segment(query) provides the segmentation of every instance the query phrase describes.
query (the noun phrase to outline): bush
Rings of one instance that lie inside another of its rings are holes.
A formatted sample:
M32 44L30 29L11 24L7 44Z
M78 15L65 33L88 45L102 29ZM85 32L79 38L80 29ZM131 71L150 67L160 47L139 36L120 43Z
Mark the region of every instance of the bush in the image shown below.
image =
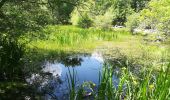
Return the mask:
M120 26L124 25L127 20L127 16L131 14L132 14L133 10L131 7L131 0L114 0L113 7L115 15L115 18L113 20L113 25L122 25Z
M170 34L170 23L169 25L170 21L170 4L169 0L153 0L149 2L148 8L144 9L140 12L140 23L139 27L146 29L152 29L160 31L158 32L163 32L165 34Z
M124 25L124 24L126 21L126 17L130 14L132 13L133 9L131 7L130 3L131 0L124 1L122 0L104 0L96 2L97 1L91 0L81 2L85 5L78 5L74 10L71 15L71 23L74 25L78 25L79 20L83 20L79 22L81 23L82 22L88 22L80 18L84 16L84 14L88 14L87 15L94 23L93 25L96 27L104 28L108 28L112 25ZM88 21L92 22L89 20L88 20Z
M135 13L127 17L127 22L125 23L126 27L130 29L130 30L132 33L134 29L138 27L139 23L139 14L137 13Z
M21 63L21 58L23 57L25 49L24 51L24 49L23 45L19 44L19 42L17 42L17 40L10 37L8 37L4 34L5 35L0 36L0 80L11 80L11 81L15 79L24 79L21 77L23 73L22 74L22 69L20 65Z
M170 19L165 19L167 20L163 21L163 23L159 26L159 30L165 34L166 35L170 36Z
M8 2L1 8L0 15L0 32L11 34L16 37L18 37L28 32L33 31L37 31L41 29L42 27L47 25L48 24L52 24L53 20L52 18L52 14L50 13L48 9L43 8L39 6L36 6L26 2L22 2L22 4L11 1L12 2Z
M73 25L83 28L88 28L92 26L93 22L88 9L86 9L81 6L77 8L78 7L76 7L71 14L71 18L70 21L72 24ZM82 9L85 10L87 11L81 11Z
M97 15L89 11L80 12L80 11L76 9L72 12L71 17L71 23L76 26L78 26L84 28L88 28L92 26L100 28L108 28L112 26L112 22L115 14L114 15L113 7L108 8L105 12L104 10L104 12Z
M114 15L112 7L110 7L105 13L104 15L99 15L95 17L94 22L94 26L97 27L105 29L106 28L110 28L112 25L112 23Z
M75 8L71 14L71 17L70 22L73 24L71 25L77 26L78 24L79 19L80 15L76 8Z
M89 17L87 14L79 18L78 23L77 25L82 28L87 28L91 27L93 22Z

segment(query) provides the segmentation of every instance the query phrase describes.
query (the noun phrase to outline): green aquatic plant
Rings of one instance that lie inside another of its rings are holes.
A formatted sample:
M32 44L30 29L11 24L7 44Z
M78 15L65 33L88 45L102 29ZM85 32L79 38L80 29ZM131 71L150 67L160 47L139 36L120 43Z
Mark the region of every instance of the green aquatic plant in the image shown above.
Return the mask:
M112 79L113 73L113 69L106 64L104 64L103 69L101 75L99 75L99 84L97 98L101 100L104 100L106 97L108 100L112 100L114 97L113 98L114 91L114 87Z
M69 95L69 99L72 100L76 100L76 86L77 76L75 71L73 67L72 72L71 71L68 66L67 80L68 82Z
M74 97L70 98L70 100L79 100L83 99L85 93L86 93L83 87L85 86L89 86L92 90L91 93L93 95L88 95L89 97L97 100L143 100L156 100L154 99L161 100L168 100L170 97L170 79L169 81L170 75L169 73L170 69L170 62L169 64L163 65L162 66L162 70L159 70L161 71L155 73L153 69L154 68L145 68L141 69L144 70L140 72L140 76L137 76L129 70L129 67L132 67L128 65L120 69L120 74L119 78L118 85L115 85L114 82L113 78L114 72L113 67L112 67L108 64L104 64L102 71L99 76L99 84L97 87L98 89L96 90L92 88L94 86L90 86L88 82L84 82L80 87L75 89L76 83L71 84L75 86L72 86L74 90L71 90ZM72 77L71 76L72 80L71 78L72 81L76 78ZM91 84L93 84L92 81Z

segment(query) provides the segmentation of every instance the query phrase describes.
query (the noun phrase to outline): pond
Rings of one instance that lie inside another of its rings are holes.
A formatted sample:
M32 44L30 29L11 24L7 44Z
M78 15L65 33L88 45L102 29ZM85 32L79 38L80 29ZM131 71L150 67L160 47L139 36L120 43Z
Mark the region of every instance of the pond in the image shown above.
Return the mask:
M105 61L104 57L103 57L102 53L98 52L94 52L91 54L78 54L63 56L59 59L51 60L45 60L42 67L42 72L44 73L38 74L31 74L33 75L29 78L27 78L27 82L30 84L35 85L35 83L38 87L38 90L44 93L46 99L55 98L61 100L68 100L68 92L69 94L68 83L69 74L70 72L72 76L74 70L76 81L76 88L85 82L93 82L96 86L96 90L99 83L99 76L102 70L103 65ZM115 76L113 76L113 81L116 86L118 83L118 78ZM87 91L90 92L90 90Z

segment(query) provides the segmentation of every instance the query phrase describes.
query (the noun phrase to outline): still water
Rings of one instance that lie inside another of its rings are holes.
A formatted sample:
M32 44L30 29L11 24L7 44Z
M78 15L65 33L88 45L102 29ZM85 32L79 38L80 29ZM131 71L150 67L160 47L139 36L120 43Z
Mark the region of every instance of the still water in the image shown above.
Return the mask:
M84 82L92 82L96 84L96 86L98 85L99 81L99 74L102 69L103 64L105 59L103 58L102 54L98 52L95 52L90 55L80 54L75 55L63 56L59 61L58 59L54 60L53 61L49 60L44 61L44 63L42 67L42 71L44 74L42 75L38 74L34 74L29 78L26 80L31 84L39 84L38 86L39 91L43 91L46 99L55 98L65 100L63 99L67 100L68 98L68 79L67 75L69 74L69 69L72 74L73 69L75 71L76 75L76 86L80 85ZM116 76L113 76L113 80L116 82L114 83L115 85L117 80L118 82L118 80Z

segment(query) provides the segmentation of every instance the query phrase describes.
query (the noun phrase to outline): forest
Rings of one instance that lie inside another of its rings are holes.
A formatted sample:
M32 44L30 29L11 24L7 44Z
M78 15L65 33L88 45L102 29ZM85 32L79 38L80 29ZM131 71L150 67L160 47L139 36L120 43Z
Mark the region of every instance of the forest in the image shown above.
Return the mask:
M170 100L170 0L0 0L0 100Z

